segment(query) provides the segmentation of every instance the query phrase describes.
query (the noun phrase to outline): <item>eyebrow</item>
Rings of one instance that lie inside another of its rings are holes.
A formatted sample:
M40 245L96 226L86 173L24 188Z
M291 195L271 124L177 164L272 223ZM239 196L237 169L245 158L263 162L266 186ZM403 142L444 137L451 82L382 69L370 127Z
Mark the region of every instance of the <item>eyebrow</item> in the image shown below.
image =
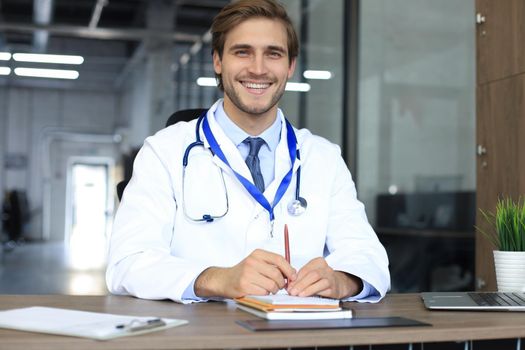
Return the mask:
M246 44L235 44L229 48L229 51L234 51L240 49L252 49L253 47L252 45ZM268 50L277 51L282 53L285 54L287 53L287 50L284 48L280 46L276 45L270 45L265 48Z
M269 48L268 49L272 50L273 51L278 51L284 54L288 53L286 52L288 51L284 48L280 46L275 45L271 45L267 47Z

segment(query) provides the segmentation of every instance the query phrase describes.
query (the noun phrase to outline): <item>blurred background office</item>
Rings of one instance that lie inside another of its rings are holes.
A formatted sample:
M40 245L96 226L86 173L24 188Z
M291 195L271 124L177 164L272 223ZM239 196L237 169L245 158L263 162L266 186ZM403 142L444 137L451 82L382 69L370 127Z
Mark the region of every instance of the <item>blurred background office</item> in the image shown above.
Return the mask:
M0 0L0 190L3 194L2 227L0 257L0 293L30 294L35 293L105 294L104 273L105 244L118 203L115 185L131 175L133 157L145 138L163 127L168 117L177 110L210 106L221 95L214 85L209 29L212 18L228 0ZM475 107L475 0L330 0L283 0L300 34L301 50L295 75L290 80L281 107L296 126L306 127L340 145L372 224L388 251L391 264L393 292L432 290L474 290L474 233L476 180ZM53 54L67 57L31 56L22 54Z

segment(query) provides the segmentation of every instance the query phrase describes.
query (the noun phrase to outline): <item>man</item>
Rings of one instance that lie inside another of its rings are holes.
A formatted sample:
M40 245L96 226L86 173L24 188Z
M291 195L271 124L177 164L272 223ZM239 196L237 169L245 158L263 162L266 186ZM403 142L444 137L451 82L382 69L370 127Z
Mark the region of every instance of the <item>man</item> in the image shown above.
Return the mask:
M185 303L220 298L233 298L251 294L266 295L284 289L291 295L306 296L318 295L333 298L374 302L383 297L389 288L388 260L385 251L367 221L363 205L357 200L354 183L337 146L304 130L296 130L288 124L277 105L295 68L298 46L296 34L284 8L273 0L241 0L227 5L215 18L211 29L214 68L224 99L216 102L203 117L188 123L178 123L148 138L135 160L133 176L127 187L117 214L110 243L107 283L111 292L151 299L169 299ZM284 258L284 225L289 228L290 262ZM202 140L196 148L191 143Z

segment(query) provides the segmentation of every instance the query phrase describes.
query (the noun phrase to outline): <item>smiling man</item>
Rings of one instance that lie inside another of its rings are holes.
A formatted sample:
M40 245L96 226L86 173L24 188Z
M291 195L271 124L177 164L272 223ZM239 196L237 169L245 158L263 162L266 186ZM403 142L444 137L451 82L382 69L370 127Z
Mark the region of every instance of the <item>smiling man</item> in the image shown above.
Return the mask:
M110 292L152 299L169 299L185 303L221 298L233 298L251 294L264 295L284 290L292 295L307 296L317 295L340 299L373 302L380 300L389 288L388 260L384 249L368 222L362 203L357 200L355 186L337 146L305 129L297 130L286 119L278 106L288 80L294 73L298 51L297 36L285 9L274 0L243 0L230 3L215 18L212 27L213 64L219 87L224 93L224 98L216 102L206 113L190 123L178 123L159 132L146 140L135 161L133 176L125 191L117 214L111 239L107 278ZM289 227L289 252L288 237L282 233Z
M255 17L241 22L236 26L228 31L222 46L215 48L213 54L214 69L221 83L219 85L224 91L224 109L229 118L240 127L252 135L258 135L268 128L276 120L277 104L285 90L287 80L293 75L297 52L291 58L288 53L287 41L285 26L281 21L260 17Z

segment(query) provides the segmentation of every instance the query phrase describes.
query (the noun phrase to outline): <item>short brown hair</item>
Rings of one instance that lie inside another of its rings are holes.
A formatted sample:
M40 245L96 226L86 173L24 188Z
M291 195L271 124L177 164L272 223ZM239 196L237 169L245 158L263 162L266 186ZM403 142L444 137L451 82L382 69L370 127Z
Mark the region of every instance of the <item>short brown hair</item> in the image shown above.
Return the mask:
M251 18L260 17L278 20L282 22L286 29L287 35L287 44L289 60L290 63L298 56L299 44L296 32L292 23L283 5L274 0L238 0L232 2L224 7L214 19L211 27L212 39L212 53L216 51L222 60L222 57L227 34L230 30L246 20ZM223 91L222 78L220 74L215 74L218 81L218 87Z

